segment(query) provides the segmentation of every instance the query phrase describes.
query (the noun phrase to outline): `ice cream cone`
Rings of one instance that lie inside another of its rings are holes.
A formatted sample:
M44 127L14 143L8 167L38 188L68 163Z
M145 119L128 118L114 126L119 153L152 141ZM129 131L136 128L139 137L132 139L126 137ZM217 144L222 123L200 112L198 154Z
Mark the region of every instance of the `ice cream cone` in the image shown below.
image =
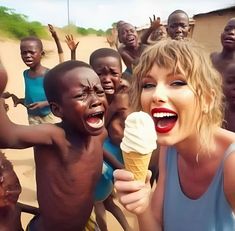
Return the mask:
M146 154L145 155L143 154L133 152L127 153L124 150L123 153L123 158L126 171L127 170L133 173L134 175L134 179L137 180L145 181L147 174L149 164L151 156L152 153Z

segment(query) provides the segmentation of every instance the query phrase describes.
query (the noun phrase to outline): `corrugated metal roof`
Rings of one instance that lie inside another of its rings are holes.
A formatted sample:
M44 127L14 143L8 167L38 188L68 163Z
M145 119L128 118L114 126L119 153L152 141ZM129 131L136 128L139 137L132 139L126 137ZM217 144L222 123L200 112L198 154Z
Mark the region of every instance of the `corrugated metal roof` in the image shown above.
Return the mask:
M194 18L210 14L218 13L222 12L231 11L235 11L235 5L230 7L229 7L216 10L211 11L209 12L197 14L196 14L192 17Z

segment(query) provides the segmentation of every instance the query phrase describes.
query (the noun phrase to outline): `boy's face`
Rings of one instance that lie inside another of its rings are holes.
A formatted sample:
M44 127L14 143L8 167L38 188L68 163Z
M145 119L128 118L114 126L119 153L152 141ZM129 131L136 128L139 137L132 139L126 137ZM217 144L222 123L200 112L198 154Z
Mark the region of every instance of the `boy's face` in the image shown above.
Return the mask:
M225 27L223 33L221 35L221 41L222 45L225 49L234 50L235 50L235 18L234 18L230 20L229 21Z
M62 95L61 100L58 106L60 111L60 116L65 123L72 129L82 133L93 135L99 135L103 131L104 125L104 115L107 108L107 102L104 91L101 84L100 80L96 73L92 69L85 67L79 67L71 70L66 73L60 84L61 86L61 93Z
M36 41L32 41L28 40L29 41L22 41L20 45L21 57L23 61L28 67L32 68L40 64L43 53L43 52L40 48L38 43Z
M121 73L121 67L120 60L115 57L108 56L110 57L104 57L98 58L95 60L94 61L93 68L95 72L96 72L100 79L101 83L106 95L114 95L118 88L120 83Z
M17 203L19 196L21 192L21 188L18 177L16 175L14 171L10 169L5 170L3 165L0 166L1 167L2 175L0 185L1 183L0 190L0 207L11 206L15 206L16 202Z
M169 19L167 28L167 32L170 37L175 40L181 40L187 37L190 29L189 24L189 20L187 16L183 13L178 13L171 15Z
M118 33L120 33L120 36L118 35L120 38L121 42L127 46L128 47L134 47L138 46L138 35L136 30L135 27L128 23L124 23L126 24L121 25L121 27Z

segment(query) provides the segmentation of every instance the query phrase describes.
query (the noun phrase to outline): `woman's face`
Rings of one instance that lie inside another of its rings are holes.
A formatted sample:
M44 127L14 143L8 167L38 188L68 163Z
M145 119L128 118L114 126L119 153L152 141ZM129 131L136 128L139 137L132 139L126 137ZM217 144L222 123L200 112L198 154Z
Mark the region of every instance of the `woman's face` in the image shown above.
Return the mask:
M169 69L161 68L155 64L150 71L142 80L141 106L143 110L151 115L154 120L159 144L166 145L174 145L190 137L192 137L196 130L196 124L200 113L198 104L194 93L189 86L185 77L181 74L173 73L173 70Z

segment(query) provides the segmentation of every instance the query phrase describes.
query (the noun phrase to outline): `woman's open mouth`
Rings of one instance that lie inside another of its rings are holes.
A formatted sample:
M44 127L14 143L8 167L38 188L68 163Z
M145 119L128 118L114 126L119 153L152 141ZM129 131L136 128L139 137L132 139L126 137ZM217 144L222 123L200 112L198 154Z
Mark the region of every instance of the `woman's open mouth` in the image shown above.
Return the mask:
M174 127L176 122L178 118L177 114L174 112L164 108L159 108L161 109L153 109L151 112L155 124L155 128L158 133L166 133L170 131Z

